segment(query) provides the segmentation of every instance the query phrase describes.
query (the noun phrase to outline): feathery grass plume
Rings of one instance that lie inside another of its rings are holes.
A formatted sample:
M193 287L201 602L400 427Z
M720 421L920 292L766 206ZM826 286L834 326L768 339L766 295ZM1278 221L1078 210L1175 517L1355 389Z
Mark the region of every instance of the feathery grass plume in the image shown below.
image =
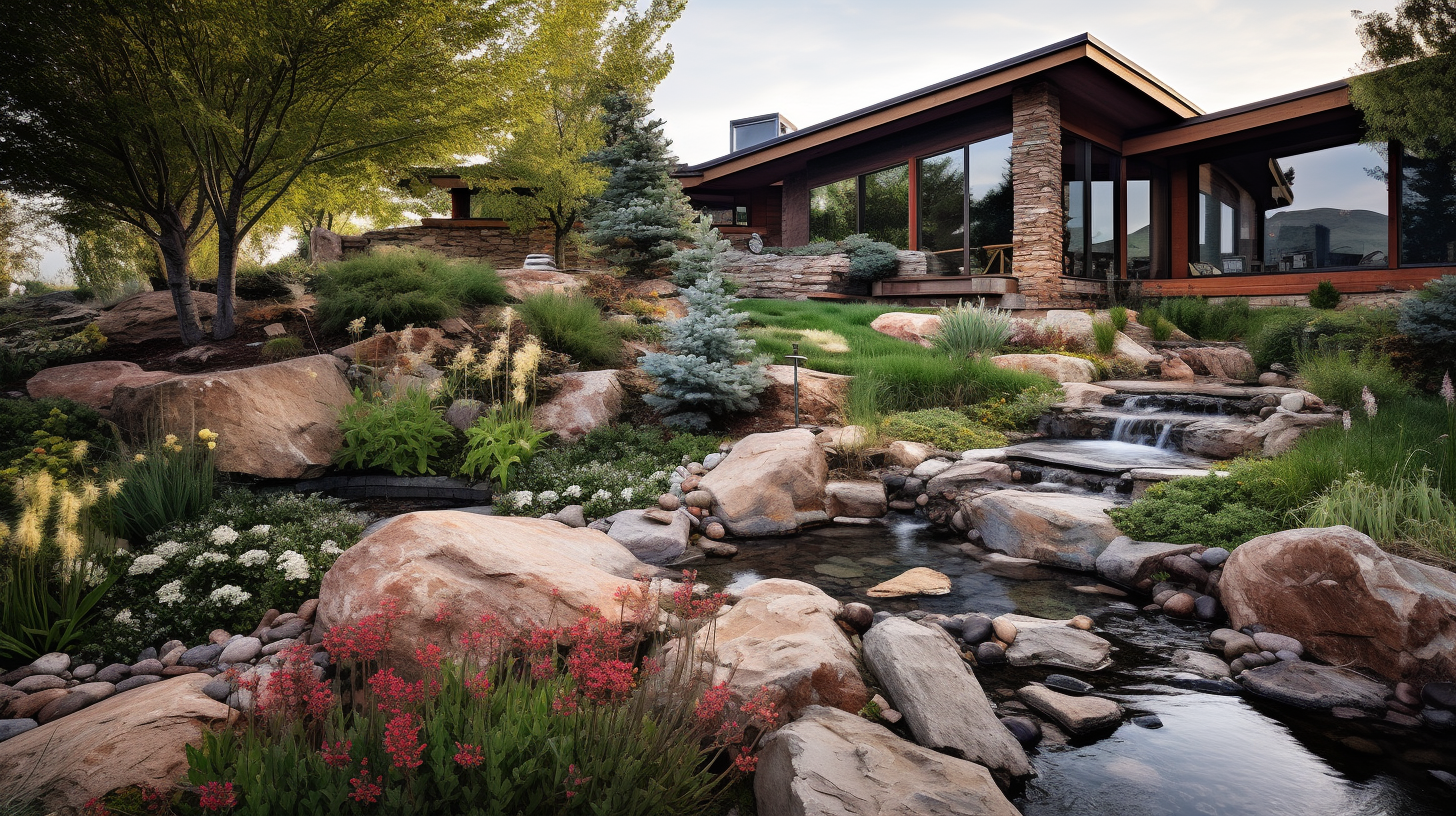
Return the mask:
M541 346L533 339L526 342L515 354L512 361L511 381L513 399L519 405L524 405L528 398L528 388L533 391L537 372L542 352Z
M979 357L994 351L1006 343L1012 333L1013 325L1010 313L998 308L987 309L983 298L974 305L963 301L954 308L940 309L940 329L931 339L936 349L956 358Z
M15 534L15 542L23 555L32 555L39 551L43 538L43 521L34 509L28 508L22 511Z

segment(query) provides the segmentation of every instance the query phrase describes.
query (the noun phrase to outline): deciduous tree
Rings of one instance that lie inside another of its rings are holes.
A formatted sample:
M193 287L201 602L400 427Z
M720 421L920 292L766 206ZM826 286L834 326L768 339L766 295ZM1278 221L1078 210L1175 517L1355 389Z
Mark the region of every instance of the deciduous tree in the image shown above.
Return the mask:
M1351 79L1351 100L1365 117L1369 139L1381 141L1396 140L1411 146L1430 145L1438 149L1456 146L1456 68L1456 0L1402 0L1393 14L1386 12L1355 12L1364 53L1363 67L1369 72Z

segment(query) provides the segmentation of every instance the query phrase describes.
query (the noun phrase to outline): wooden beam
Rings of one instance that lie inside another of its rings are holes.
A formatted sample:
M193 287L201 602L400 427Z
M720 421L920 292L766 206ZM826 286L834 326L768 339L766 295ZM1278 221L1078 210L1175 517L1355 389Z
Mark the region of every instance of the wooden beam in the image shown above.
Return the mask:
M1188 266L1191 256L1191 244L1194 233L1191 228L1193 215L1190 211L1190 190L1189 167L1186 161L1174 161L1169 169L1170 183L1170 271L1173 278L1188 278Z
M1349 88L1341 87L1308 97L1194 124L1179 125L1167 130L1127 139L1123 142L1123 154L1129 156L1177 147L1312 115L1350 107Z
M1418 267L1393 270L1381 268L1350 270L1328 270L1303 273L1287 273L1260 275L1214 276L1193 278L1146 280L1141 283L1143 294L1166 297L1183 296L1201 296L1205 297L1307 295L1320 281L1330 280L1337 290L1346 293L1372 293L1384 291L1408 291L1422 288L1426 282L1447 274L1456 274L1456 267Z
M1391 141L1388 146L1388 242L1387 246L1388 268L1397 269L1400 262L1400 246L1401 242L1400 213L1402 208L1401 191L1404 183L1403 172L1403 147L1399 142Z
M907 159L908 163L909 196L909 210L908 215L909 221L908 242L907 249L914 251L919 249L918 242L919 235L918 218L919 211L918 188L918 167L916 158L912 156Z
M1117 164L1117 185L1115 189L1114 225L1116 237L1117 256L1116 260L1117 274L1119 279L1126 279L1128 263L1127 194L1127 159L1119 158Z

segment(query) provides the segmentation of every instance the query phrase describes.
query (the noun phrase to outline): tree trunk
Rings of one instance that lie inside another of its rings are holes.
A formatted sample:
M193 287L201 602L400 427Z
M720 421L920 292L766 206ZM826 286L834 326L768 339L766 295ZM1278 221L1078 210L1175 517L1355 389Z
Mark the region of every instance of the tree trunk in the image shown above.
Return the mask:
M218 271L216 283L216 313L213 320L213 337L217 340L227 339L236 333L236 305L235 300L237 256L239 240L235 232L235 220L230 224L224 224L221 218L218 223Z
M187 232L183 226L181 216L174 211L158 219L159 235L157 243L161 255L167 282L178 318L183 345L190 346L198 345L203 339L203 330L191 289L189 268L190 250Z
M564 260L566 239L570 232L570 225L563 229L558 225L555 229L554 256L555 264L558 269L564 269L565 265Z

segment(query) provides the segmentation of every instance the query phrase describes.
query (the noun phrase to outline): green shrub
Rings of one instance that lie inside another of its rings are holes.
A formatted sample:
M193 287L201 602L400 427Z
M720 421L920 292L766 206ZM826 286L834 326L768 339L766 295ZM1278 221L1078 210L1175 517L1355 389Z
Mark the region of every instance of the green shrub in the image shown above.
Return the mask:
M1312 308L1323 310L1333 310L1340 304L1342 297L1332 281L1326 280L1319 282L1316 286L1308 295L1309 304Z
M1152 329L1156 327L1163 319L1162 313L1154 306L1147 306L1138 313L1138 322L1145 327Z
M621 355L621 336L603 318L601 311L594 301L584 296L564 295L553 290L527 297L516 309L531 330L549 349L566 354L586 366L603 366L617 363Z
M281 336L265 341L261 350L261 355L265 360L276 361L290 359L304 354L304 346L301 339L293 336Z
M946 408L934 408L910 412L892 414L882 419L880 431L886 438L891 439L926 443L946 451L960 451L971 449L1004 447L1009 441L1000 432L974 421L962 414Z
M894 276L898 268L898 250L894 245L871 239L867 234L857 234L846 237L841 243L850 258L850 265L847 276L850 280L865 281L874 281Z
M1175 327L1172 323L1164 319L1159 319L1151 328L1152 338L1156 341L1165 341L1170 338Z
M997 308L986 309L983 300L974 305L963 301L954 308L940 309L940 329L931 339L936 349L955 358L978 357L991 353L1006 343L1012 332L1013 324L1010 313Z
M0 339L0 382L10 382L27 378L46 368L67 364L100 351L105 347L107 339L94 323L71 335L56 340L54 331L48 328L26 329L14 336Z
M1456 275L1447 275L1426 284L1425 288L1413 297L1408 297L1400 303L1398 330L1416 344L1437 354L1441 359L1456 360Z
M356 388L354 402L342 410L339 426L343 439L342 447L335 455L335 462L348 469L385 468L397 475L422 475L435 473L431 463L438 461L446 445L456 439L454 430L433 407L429 393L415 388L386 401L374 401Z
M1127 506L1106 511L1119 530L1136 540L1223 547L1231 549L1255 537L1284 529L1279 511L1268 506L1255 471L1234 467L1229 477L1209 476L1183 479L1151 485L1143 497Z
M1246 298L1226 298L1216 304L1206 299L1198 297L1183 297L1163 301L1158 305L1161 316L1171 322L1178 328L1196 339L1226 341L1244 337L1252 321L1250 305Z
M1327 402L1353 411L1361 405L1362 390L1368 387L1380 403L1386 403L1408 396L1410 388L1387 359L1372 352L1364 352L1357 355L1347 350L1300 353L1296 359L1300 382L1304 388Z
M424 251L394 252L365 255L325 266L313 280L319 301L318 312L322 330L327 333L342 333L351 321L363 317L367 326L382 325L388 330L399 330L410 324L424 325L457 315L462 306L505 303L507 294L493 268L487 264L460 260L450 260Z
M1308 319L1299 313L1286 313L1265 321L1245 342L1256 365L1261 369L1269 369L1273 364L1293 365L1302 343L1304 330Z
M1298 511L1307 526L1318 527L1346 525L1361 531L1383 545L1415 544L1428 545L1439 544L1434 554L1447 558L1456 557L1456 503L1442 493L1436 473L1426 470L1418 474L1405 475L1389 483L1374 484L1358 472L1353 472Z
M1041 416L1047 412L1051 406L1061 401L1065 395L1060 385L1028 387L1011 398L1002 397L982 402L960 409L961 413L982 424L1001 431L1033 431Z
M224 491L201 515L163 527L154 538L154 546L138 549L132 558L120 559L114 571L119 580L108 595L96 623L87 631L87 654L109 660L132 661L139 650L176 637L189 644L204 642L213 629L247 633L270 607L291 612L307 599L316 598L322 577L338 555L355 543L363 529L363 518L331 499L286 492L264 496L242 489Z
M28 454L38 445L48 447L64 440L73 442L84 440L94 452L115 450L115 436L111 426L94 410L84 405L61 398L32 399L0 399L0 463L12 463ZM15 475L14 470L1 473L9 479Z
M174 523L194 518L208 508L213 501L216 472L213 450L217 443L217 435L208 429L201 429L196 437L182 438L169 434L122 458L114 469L113 478L121 480L120 492L109 500L109 512L116 536L138 543L150 541L159 530Z
M1108 311L1108 317L1117 332L1124 332L1129 322L1128 310L1125 306L1113 306Z
M1096 320L1093 324L1093 332L1096 350L1100 354L1107 355L1112 353L1115 347L1118 329L1111 320Z
M291 301L295 294L290 285L303 285L312 271L307 261L297 256L290 256L264 266L240 266L237 272L235 291L238 298L245 300L274 300Z
M528 411L498 408L482 416L465 432L467 441L461 472L472 478L487 474L503 490L508 490L512 469L529 462L538 444L550 435L550 431L538 431L532 426Z

